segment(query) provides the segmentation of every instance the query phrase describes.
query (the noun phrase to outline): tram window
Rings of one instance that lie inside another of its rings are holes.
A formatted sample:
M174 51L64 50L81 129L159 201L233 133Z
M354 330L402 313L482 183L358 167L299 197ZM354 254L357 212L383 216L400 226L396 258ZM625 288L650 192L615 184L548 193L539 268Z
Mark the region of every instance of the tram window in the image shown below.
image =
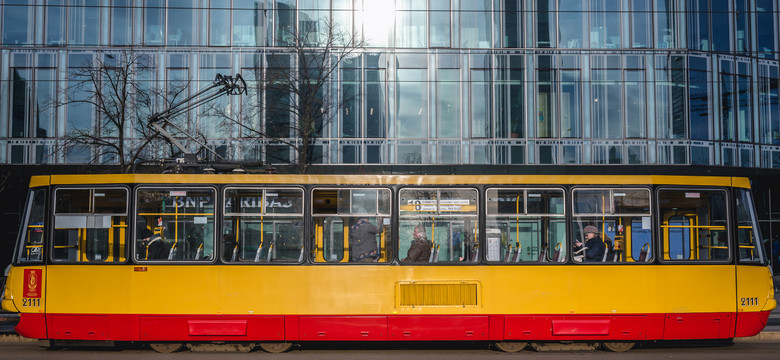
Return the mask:
M312 254L315 262L387 262L392 257L388 252L391 235L390 221L391 207L391 191L387 189L345 188L332 189L318 188L313 191L312 196L313 227L314 231Z
M575 262L619 263L626 262L651 262L651 226L650 193L649 189L612 188L610 189L573 189L573 237L572 257Z
M44 237L46 206L46 189L33 189L29 193L25 209L26 212L18 236L20 240L18 243L21 244L17 250L17 261L21 263L43 262Z
M54 261L69 262L85 262L116 263L125 262L127 228L127 209L128 193L126 189L118 188L82 188L74 189L60 188L55 190L54 238L53 257Z
M564 214L564 192L559 189L488 189L487 197L486 257L488 261L509 263L520 262L559 262L566 258L566 226Z
M478 209L477 202L477 191L473 189L402 189L399 194L399 258L405 263L444 262L451 263L479 262L479 242L477 220Z
M729 251L726 192L722 190L690 189L661 189L658 193L658 198L661 222L663 259L669 261L710 261L714 260L726 262L729 258Z
M236 188L227 188L225 192L225 201L222 237L222 259L226 262L298 262L303 260L303 191L299 189L267 188L262 189Z
M214 190L209 188L142 188L137 191L136 222L136 237L135 260L210 261L214 259L214 227L215 197Z
M754 205L751 192L746 189L735 189L734 193L737 217L737 233L739 252L739 263L752 263L765 264L765 258L761 244L761 238L760 229L757 223Z

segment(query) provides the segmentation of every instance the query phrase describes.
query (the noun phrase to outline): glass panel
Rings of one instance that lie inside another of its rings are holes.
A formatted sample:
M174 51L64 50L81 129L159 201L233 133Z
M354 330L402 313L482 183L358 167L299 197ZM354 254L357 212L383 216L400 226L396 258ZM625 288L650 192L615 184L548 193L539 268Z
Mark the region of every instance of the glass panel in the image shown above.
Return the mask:
M591 19L590 28L590 43L592 48L605 48L612 49L621 47L621 28L620 23L621 17L620 10L620 2L612 0L591 0L590 5L590 15Z
M752 77L748 76L737 76L738 110L738 131L739 141L748 142L752 141L753 135L752 127L753 119L752 111L753 107L752 100Z
M650 194L649 190L616 189L615 188L612 192L614 204L614 214L647 214L649 217L650 211L650 202L649 200Z
M711 40L709 34L710 9L708 0L689 0L688 5L688 18L689 38L689 45L691 49L706 51L712 51ZM723 24L727 28L728 30L728 24Z
M181 188L169 189L142 189L137 192L136 236L138 240L136 255L136 260L166 260L193 261L208 261L214 259L214 212L215 208L214 193L213 189Z
M193 4L191 0L169 0L167 12L167 44L170 46L180 46L195 45L196 34L192 31L196 29L193 25L198 22L196 16L197 11L193 8Z
M427 15L426 8L426 2L411 0L397 0L396 5L395 19L396 23L396 41L395 46L401 48L423 48L427 47L427 43L428 33L426 19Z
M560 106L561 112L561 137L574 138L581 137L581 92L580 71L576 70L560 70L561 82L561 86Z
M26 5L32 1L28 0L17 0L12 2L6 1L3 10L3 22L2 26L3 34L3 45L20 45L29 43L29 38L32 32L30 31L31 19L33 19L33 13L34 7Z
M651 262L654 256L652 252L652 238L651 221L650 217L642 217L640 218L632 218L631 223L631 229L625 233L630 234L630 247L626 247L631 253L631 259L636 262ZM619 242L615 244L616 251L618 248Z
M98 45L100 25L100 13L99 0L70 0L69 15L69 45Z
M360 14L366 46L373 47L386 47L391 46L391 40L393 36L394 17L389 14L394 14L395 10L394 0L372 0L363 2L363 12Z
M22 263L43 261L45 224L46 214L46 189L34 189L29 193L26 204L25 211L25 215L22 221L17 243L19 247L17 248L16 261Z
M471 70L471 80L470 84L471 90L471 138L482 138L492 136L491 126L492 124L491 114L492 104L492 95L491 93L492 83L489 70Z
M334 217L330 217L323 219L323 252L325 261L332 262L340 262L344 260L345 249L344 238L344 224L342 218Z
M651 17L652 13L650 0L631 0L631 48L647 48L651 47L652 22Z
M55 194L54 261L84 262L121 262L125 260L125 244L127 232L126 220L127 198L127 191L123 189L58 189Z
M460 112L460 103L459 70L453 69L438 69L438 81L436 82L437 90L437 107L438 125L437 123L438 135L441 138L459 138L461 133Z
M552 262L556 263L564 261L566 257L565 244L565 219L545 217L495 217L487 220L486 256L487 260L493 262L513 263L522 262Z
M476 218L471 218L448 216L434 218L430 217L418 219L401 219L399 225L399 256L404 263L452 262L473 262L478 261L478 241L474 241L478 233Z
M13 105L11 108L11 137L28 137L29 135L27 128L28 124L29 108L32 101L31 96L33 83L30 69L18 68L12 68L13 74L13 79L11 83L11 101Z
M626 70L625 75L626 119L626 137L631 138L642 138L646 137L646 111L645 106L646 102L645 95L645 72L642 70Z
M385 70L365 70L365 84L366 120L366 137L375 138L385 137L386 133L385 90Z
M555 8L556 0L536 0L536 14L537 18L536 20L537 24L536 31L537 35L536 42L537 47L544 48L555 47L555 31L556 27L555 14L556 16Z
M706 140L710 139L710 125L712 122L712 115L710 109L710 86L709 84L706 60L701 58L689 57L690 68L689 73L689 101L690 117L691 139Z
M341 137L361 137L360 121L359 123L361 111L359 94L361 81L360 77L361 69L350 69L342 68L341 75L342 109L342 122Z
M67 28L66 27L66 15L67 11L66 4L66 0L48 0L46 8L46 44L55 45L64 45L66 41ZM7 5L5 9L10 9Z
M732 15L729 4L734 2L730 1L711 1L712 47L711 51L724 52L730 52L730 29L733 29Z
M396 106L397 120L397 133L399 138L427 138L428 120L427 101L427 80L426 71L421 69L398 69L396 86L397 96Z
M460 44L462 48L491 48L491 35L492 31L491 16L491 0L461 0L459 16L460 32Z
M748 0L734 0L734 8L736 19L735 32L735 51L744 55L748 55L751 49L750 32L751 15L749 11L749 7Z
M765 257L763 254L762 239L756 216L755 209L751 192L746 189L735 189L735 196L737 216L737 234L739 250L739 261L742 263L765 263Z
M111 12L111 45L128 45L131 43L132 31L128 30L132 28L133 21L132 6L132 0L113 0Z
M224 9L210 9L209 38L209 44L213 46L226 46L230 44L230 10Z
M721 109L722 133L721 135L723 140L732 141L736 141L735 130L736 107L734 89L734 76L727 74L721 74Z
M654 1L655 27L654 25L656 48L663 49L669 49L677 47L676 40L676 16L675 9L677 5L676 0L667 0L665 1Z
M518 0L503 0L504 28L504 36L503 47L508 48L517 48L522 46L522 36L523 32L522 25L523 25L522 18L524 14L522 11L522 1Z
M559 42L561 48L584 48L586 44L586 34L585 27L586 19L582 7L588 3L577 0L558 0Z
M537 70L538 84L537 104L539 109L537 116L537 137L547 138L555 136L554 116L555 116L556 83L554 70Z
M611 199L610 194L610 190L604 190L600 189L588 190L578 189L573 191L574 210L574 214L611 214L612 210L610 206Z
M299 0L298 25L299 38L308 46L324 45L328 38L328 30L327 25L330 21L329 6L329 0Z
M622 85L621 72L618 70L593 70L592 100L593 122L593 138L618 139L623 137L622 124Z
M727 204L725 192L720 190L707 190L692 189L688 190L661 190L658 194L662 234L663 260L718 260L727 261L729 257L727 211Z
M257 46L265 44L263 33L264 26L265 12L263 8L263 2L255 0L233 0L233 7L232 11L233 19L233 46Z
M775 34L777 35L778 25L775 19L778 9L774 7L775 2L771 0L756 0L756 25L757 51L759 57L771 59L778 59L776 44L777 40Z
M226 190L225 217L222 234L222 260L227 261L269 262L276 261L299 262L303 260L303 191L296 189L230 189Z
M165 14L164 0L147 0L145 3L145 30L144 43L147 45L164 45Z

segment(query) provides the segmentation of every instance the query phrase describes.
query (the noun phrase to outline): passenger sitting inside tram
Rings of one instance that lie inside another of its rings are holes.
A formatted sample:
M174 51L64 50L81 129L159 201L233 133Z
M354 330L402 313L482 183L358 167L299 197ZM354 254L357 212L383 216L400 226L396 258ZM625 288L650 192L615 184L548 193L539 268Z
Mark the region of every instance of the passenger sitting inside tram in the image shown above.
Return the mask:
M160 234L155 234L147 228L142 228L139 232L139 236L140 241L138 255L139 260L152 260L167 259L168 255L168 252Z
M355 222L349 230L350 262L374 262L378 260L379 254L376 235L381 233L381 228L369 222L368 218L362 217Z
M407 257L401 260L403 262L428 262L431 254L431 243L428 241L424 226L420 224L413 229L413 238L409 249L407 252Z
M603 258L606 248L604 243L599 235L597 228L593 225L587 225L583 230L586 239L584 244L577 239L574 244L574 255L575 261L579 258L581 262L583 253L584 251L584 258L585 262L601 262Z

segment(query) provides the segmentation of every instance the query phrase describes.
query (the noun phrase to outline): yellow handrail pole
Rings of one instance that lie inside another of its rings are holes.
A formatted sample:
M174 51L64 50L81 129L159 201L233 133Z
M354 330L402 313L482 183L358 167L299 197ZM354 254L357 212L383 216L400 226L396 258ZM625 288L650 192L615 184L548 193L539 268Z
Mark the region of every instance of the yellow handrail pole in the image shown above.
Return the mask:
M516 245L519 245L519 197L520 193L518 193L518 195L516 198ZM518 253L519 251L519 246L518 248Z

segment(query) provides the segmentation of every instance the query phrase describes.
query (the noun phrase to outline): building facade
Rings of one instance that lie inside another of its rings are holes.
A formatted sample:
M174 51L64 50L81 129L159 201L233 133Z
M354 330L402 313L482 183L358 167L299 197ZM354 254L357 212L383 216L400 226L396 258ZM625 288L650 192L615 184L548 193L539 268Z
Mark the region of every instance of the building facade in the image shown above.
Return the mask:
M103 123L91 106L51 106L54 99L69 91L69 74L130 49L151 61L155 70L143 80L160 89L182 81L192 81L191 94L219 74L242 74L251 83L270 63L283 62L295 67L289 48L292 35L305 29L318 37L323 18L359 35L365 44L337 67L326 97L346 100L315 140L317 162L325 164L465 164L557 166L620 165L690 165L733 169L735 175L780 168L780 3L776 0L175 0L0 0L0 164L85 164L99 150L88 146L59 150L65 138L76 130L104 134ZM239 123L226 123L193 109L182 123L187 131L204 134L210 147L225 158L274 164L295 161L295 151L278 141L246 135ZM253 93L221 101L224 107L240 108L251 101L261 104L257 113L239 120L268 131L277 122L296 122L292 116L264 110L262 103L296 100L273 93ZM780 234L780 203L767 196L764 220L766 239ZM147 158L169 157L169 147L157 143L148 148ZM109 164L116 160L108 157L99 161ZM780 187L765 187L780 195ZM142 113L134 121L146 121Z

